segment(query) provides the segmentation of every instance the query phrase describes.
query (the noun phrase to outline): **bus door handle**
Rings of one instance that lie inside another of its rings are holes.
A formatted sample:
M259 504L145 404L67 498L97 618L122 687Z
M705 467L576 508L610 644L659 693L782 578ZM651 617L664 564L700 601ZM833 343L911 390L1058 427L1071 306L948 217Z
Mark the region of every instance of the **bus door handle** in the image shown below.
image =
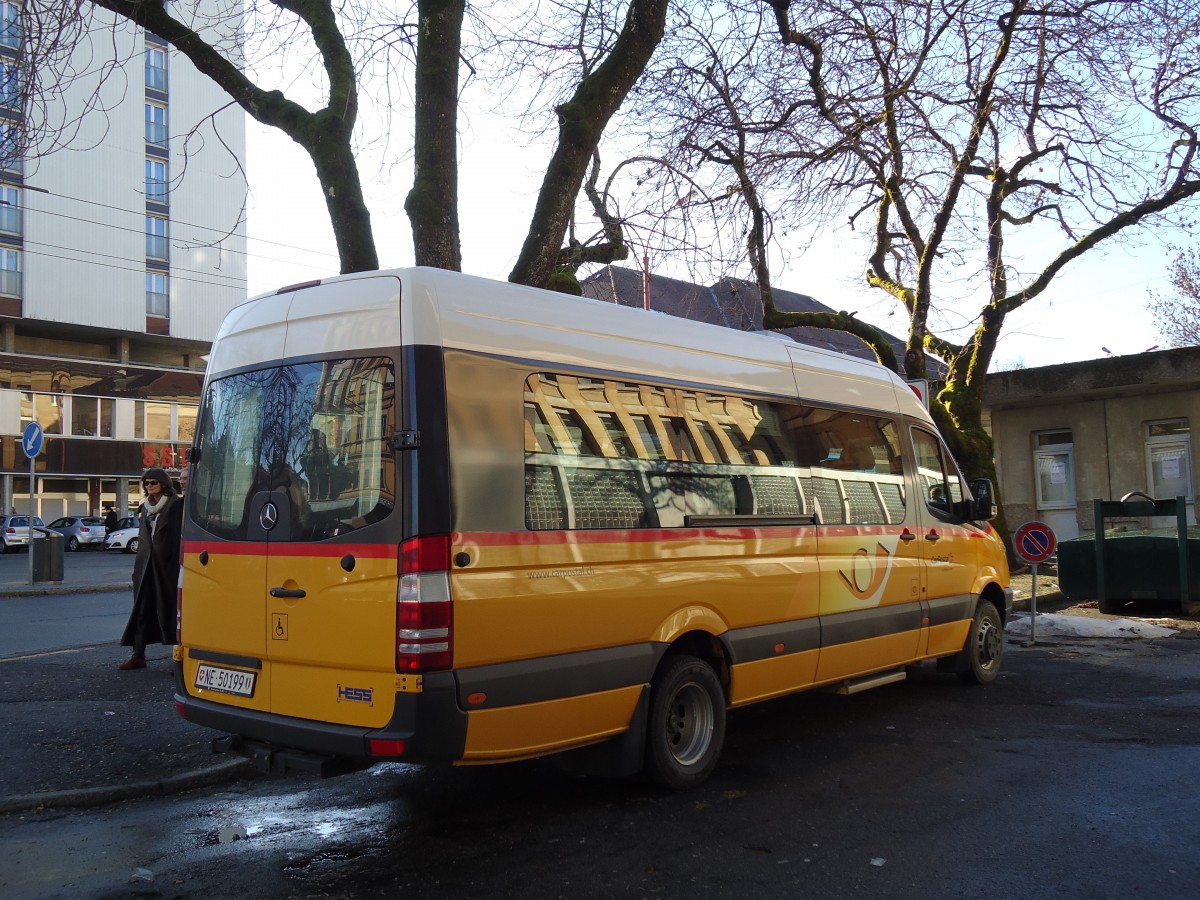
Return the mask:
M935 530L932 530L925 535L925 540L933 542L940 540L940 536L938 534Z
M910 531L906 528L902 532L900 536L901 541L909 542L915 540L916 536Z
M302 598L306 597L306 592L301 589L287 589L280 587L273 587L269 592L271 596L278 598Z

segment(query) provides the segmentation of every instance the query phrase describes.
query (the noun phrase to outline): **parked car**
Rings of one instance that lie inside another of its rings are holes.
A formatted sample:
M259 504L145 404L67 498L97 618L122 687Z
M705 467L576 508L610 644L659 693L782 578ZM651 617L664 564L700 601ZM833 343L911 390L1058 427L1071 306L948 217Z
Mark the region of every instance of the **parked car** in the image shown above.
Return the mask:
M0 552L8 552L27 548L29 537L29 517L25 515L9 515L0 517ZM38 517L34 517L34 527L44 527L44 522Z
M66 516L55 520L47 527L63 536L66 540L65 550L74 551L87 547L98 549L103 547L105 539L105 528L102 519L92 516Z
M136 553L139 542L138 538L139 529L136 525L132 527L120 528L109 532L105 540L104 546L106 550L122 550L128 553Z
M127 516L119 519L115 527L109 530L109 533L129 528L137 529L139 525L138 517L134 516Z

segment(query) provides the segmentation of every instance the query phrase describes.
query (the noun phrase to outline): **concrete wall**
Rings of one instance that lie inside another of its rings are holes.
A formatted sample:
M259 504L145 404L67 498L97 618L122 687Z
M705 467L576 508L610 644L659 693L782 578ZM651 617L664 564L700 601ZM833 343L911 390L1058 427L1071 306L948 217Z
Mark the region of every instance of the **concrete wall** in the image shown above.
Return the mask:
M1146 425L1151 422L1183 418L1193 430L1200 429L1200 347L1180 349L989 375L984 404L990 409L1001 499L1011 527L1036 518L1053 526L1061 540L1094 530L1093 499L1118 499L1130 491L1150 492L1146 445ZM1069 430L1073 438L1076 504L1073 510L1038 509L1034 462L1039 432ZM1194 490L1200 468L1200 433L1192 437L1190 463ZM1193 508L1188 522L1196 521Z

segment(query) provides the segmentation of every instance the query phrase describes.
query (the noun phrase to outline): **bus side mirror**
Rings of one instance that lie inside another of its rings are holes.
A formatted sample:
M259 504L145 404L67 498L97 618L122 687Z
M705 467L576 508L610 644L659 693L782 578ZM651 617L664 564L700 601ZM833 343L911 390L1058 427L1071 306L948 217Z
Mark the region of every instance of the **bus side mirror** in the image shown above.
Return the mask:
M993 485L990 479L984 478L978 478L972 484L972 492L974 496L972 515L968 517L977 521L984 521L994 519L998 514L998 509L995 503L995 494Z

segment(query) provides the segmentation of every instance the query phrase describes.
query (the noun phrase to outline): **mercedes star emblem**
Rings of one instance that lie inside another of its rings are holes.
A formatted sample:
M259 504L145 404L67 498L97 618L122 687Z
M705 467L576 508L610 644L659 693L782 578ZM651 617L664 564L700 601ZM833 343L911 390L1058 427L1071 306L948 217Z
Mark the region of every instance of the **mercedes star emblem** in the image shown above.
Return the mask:
M273 502L268 501L261 507L259 519L261 527L266 531L272 530L278 522L278 514L277 509Z

